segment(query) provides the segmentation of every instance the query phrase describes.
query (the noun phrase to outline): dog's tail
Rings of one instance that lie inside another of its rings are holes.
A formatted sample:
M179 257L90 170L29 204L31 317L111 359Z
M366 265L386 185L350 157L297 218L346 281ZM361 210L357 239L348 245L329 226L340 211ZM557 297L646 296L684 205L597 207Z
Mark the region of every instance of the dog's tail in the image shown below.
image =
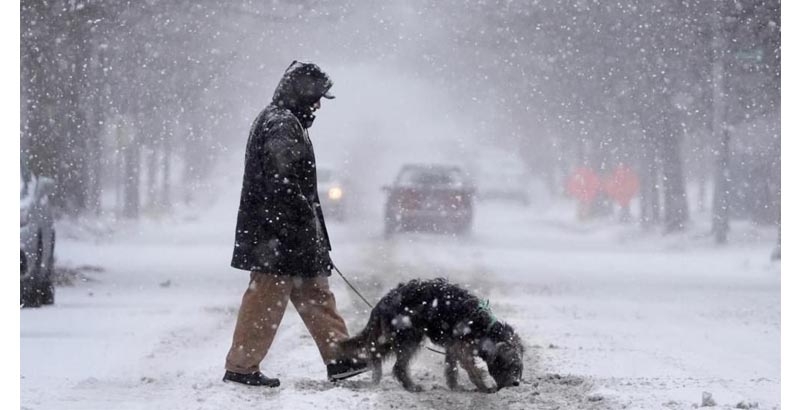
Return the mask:
M384 334L383 325L378 313L374 309L368 321L363 330L353 337L339 342L338 347L340 355L353 358L358 357L364 359L371 359L380 354L385 354L385 347L389 334Z

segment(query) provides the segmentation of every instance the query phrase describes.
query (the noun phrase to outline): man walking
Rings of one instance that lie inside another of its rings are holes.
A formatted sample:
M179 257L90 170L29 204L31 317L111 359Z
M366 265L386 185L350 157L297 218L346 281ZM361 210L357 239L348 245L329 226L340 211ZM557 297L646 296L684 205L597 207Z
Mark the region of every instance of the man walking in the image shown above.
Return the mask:
M224 380L257 386L277 387L281 382L260 372L260 363L265 358L276 333L289 301L294 305L315 342L326 366L329 380L336 381L367 371L366 363L337 359L335 342L349 337L344 321L337 311L335 300L327 282L333 265L329 255L331 248L318 196L314 152L307 132L315 118L314 112L321 107L321 98L334 99L329 91L332 86L331 80L316 64L294 62L286 70L275 91L272 102L256 118L251 128L245 154L245 168L237 221L232 267L251 272L249 285L243 296L233 337L233 342L226 359Z

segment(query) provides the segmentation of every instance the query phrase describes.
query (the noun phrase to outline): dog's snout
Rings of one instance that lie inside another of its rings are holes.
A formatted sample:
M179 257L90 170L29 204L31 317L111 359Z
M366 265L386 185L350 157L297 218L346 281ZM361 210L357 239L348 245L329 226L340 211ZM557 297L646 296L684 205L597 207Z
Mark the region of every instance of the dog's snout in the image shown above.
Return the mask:
M512 383L512 385L516 387L517 385L518 387L520 383L519 380L514 380Z

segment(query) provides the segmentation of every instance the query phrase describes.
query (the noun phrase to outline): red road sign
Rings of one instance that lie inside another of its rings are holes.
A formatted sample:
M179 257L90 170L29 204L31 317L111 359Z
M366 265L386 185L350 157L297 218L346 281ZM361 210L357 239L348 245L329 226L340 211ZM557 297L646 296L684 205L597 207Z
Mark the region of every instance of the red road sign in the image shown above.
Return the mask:
M592 201L598 194L601 188L601 181L597 174L594 171L587 167L578 167L573 173L567 181L567 193L581 202L587 203Z
M619 165L614 170L605 180L605 189L609 196L615 200L619 205L624 207L628 205L638 191L639 187L639 181L635 172L625 165Z

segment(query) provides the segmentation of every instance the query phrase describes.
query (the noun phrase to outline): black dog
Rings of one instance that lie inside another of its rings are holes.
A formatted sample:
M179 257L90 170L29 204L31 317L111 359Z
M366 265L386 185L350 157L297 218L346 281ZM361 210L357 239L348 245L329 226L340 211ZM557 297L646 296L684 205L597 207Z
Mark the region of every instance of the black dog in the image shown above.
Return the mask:
M381 380L381 362L394 353L397 357L392 373L408 391L419 392L422 388L410 379L408 369L410 361L421 346L425 335L434 343L445 348L445 377L449 388L457 389L457 363L465 369L471 381L483 392L496 391L486 386L482 373L475 363L476 356L484 360L492 377L495 381L497 390L506 387L519 385L523 367L523 345L510 325L497 321L487 304L463 289L440 278L433 280L413 280L394 289L381 299L373 309L365 328L356 336L339 343L340 352L345 358L368 360L372 366L373 380L376 384Z

